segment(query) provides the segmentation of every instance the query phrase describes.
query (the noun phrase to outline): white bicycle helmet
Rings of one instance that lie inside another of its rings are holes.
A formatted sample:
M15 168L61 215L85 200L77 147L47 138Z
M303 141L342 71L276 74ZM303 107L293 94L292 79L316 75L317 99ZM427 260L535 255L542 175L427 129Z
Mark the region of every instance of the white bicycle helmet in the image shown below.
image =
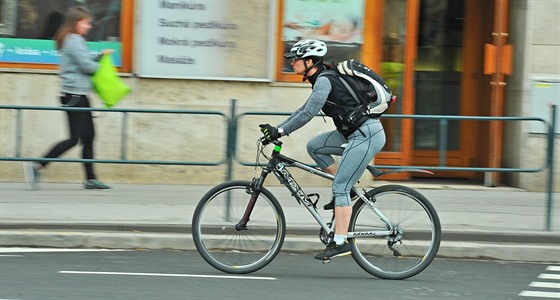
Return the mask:
M289 52L284 55L285 58L293 58L320 57L324 57L327 52L327 48L326 44L322 41L313 39L307 39L299 41L293 45Z

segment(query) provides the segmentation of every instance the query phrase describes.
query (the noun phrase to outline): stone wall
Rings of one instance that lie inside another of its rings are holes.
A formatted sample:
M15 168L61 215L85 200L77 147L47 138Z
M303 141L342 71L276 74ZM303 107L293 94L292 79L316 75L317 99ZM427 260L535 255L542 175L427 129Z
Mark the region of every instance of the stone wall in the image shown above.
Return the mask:
M527 0L510 1L509 31L508 42L514 46L514 67L513 74L507 77L505 116L533 116L534 104L531 93L534 81L543 78L560 82L560 61L557 56L560 51L560 22L558 15L560 0L545 1ZM504 130L504 166L514 168L525 168L534 169L546 165L547 145L546 135L529 133L530 122L510 123ZM514 173L505 175L507 184L533 191L544 191L546 187L548 169L546 172L530 173ZM555 191L560 191L560 155L559 148L560 138L556 134L554 155L555 165L554 180L553 185ZM549 107L544 106L537 109L545 110L542 115L550 116Z
M94 112L96 129L95 159L118 160L122 158L122 144L126 143L125 159L201 162L219 162L225 158L227 121L223 116L195 114L191 115L127 113L127 131L124 140L122 130L123 114L118 112ZM265 112L292 112L305 101L310 92L309 84L283 84L163 79L149 79L133 77L124 77L125 81L134 91L119 104L118 108L188 110L204 110L220 112L230 116L232 99L236 99L236 109L238 115L248 111ZM215 184L225 180L227 173L226 165L212 166L178 166L131 164L110 164L100 163L95 165L99 178L109 183ZM1 105L58 106L58 76L53 73L40 74L13 72L1 72L0 78ZM25 110L23 114L21 138L21 157L42 157L55 143L67 137L66 115L61 111L49 111ZM256 141L261 134L258 127L260 123L278 124L286 116L247 116L240 119L237 138L237 160L249 163L255 163ZM306 144L309 136L335 128L331 120L317 117L307 126L284 139L284 153L304 162L313 163L306 152ZM43 182L81 182L83 175L81 164L56 162L50 165L41 177ZM0 155L4 157L15 157L15 125L16 111L0 110L0 134L1 140ZM4 162L0 163L0 181L24 181L21 162ZM246 167L234 162L233 178L250 180L255 172L254 167ZM301 174L302 183L321 185L329 184L326 180ZM82 147L76 147L64 155L65 158L80 158ZM94 107L102 108L101 101L93 94L90 99ZM367 183L370 176L364 175L363 182Z

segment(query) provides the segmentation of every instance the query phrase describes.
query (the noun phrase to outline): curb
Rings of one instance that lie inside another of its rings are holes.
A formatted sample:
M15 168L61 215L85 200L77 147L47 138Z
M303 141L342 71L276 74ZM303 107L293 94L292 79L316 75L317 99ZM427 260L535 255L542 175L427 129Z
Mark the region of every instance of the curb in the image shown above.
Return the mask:
M112 249L187 250L196 250L190 233L171 233L130 231L130 232L67 230L2 229L0 233L0 247L41 247L64 248L99 248ZM444 239L441 244L437 258L472 259L560 263L560 249L558 244L502 243L452 241ZM301 236L296 236L288 234L281 251L286 252L311 253L323 250L323 245L317 237Z
M120 224L116 223L112 224L108 223L103 224L79 223L39 223L35 224L31 223L19 223L11 222L9 223L0 223L0 232L7 230L32 230L55 231L81 231L88 232L92 231L125 232L162 233L177 233L192 234L191 225L163 224ZM469 231L447 230L442 231L442 240L457 242L509 243L530 244L548 244L560 246L560 234L557 232L531 232L517 231L513 232L495 231L481 231L473 230ZM310 237L316 237L319 233L319 227L293 227L287 226L287 235Z

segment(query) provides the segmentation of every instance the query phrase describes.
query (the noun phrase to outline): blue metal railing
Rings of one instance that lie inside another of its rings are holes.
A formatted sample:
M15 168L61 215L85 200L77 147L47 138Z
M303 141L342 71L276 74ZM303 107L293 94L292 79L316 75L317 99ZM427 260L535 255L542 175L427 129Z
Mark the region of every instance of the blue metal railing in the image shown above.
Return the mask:
M236 159L236 148L239 123L240 119L246 116L285 116L291 114L284 112L247 112L237 115L237 109L236 100L232 100L230 117L220 111L198 110L163 110L159 109L89 108L57 107L27 106L17 106L1 105L0 109L17 111L15 122L16 131L15 138L15 155L11 157L0 157L0 161L46 161L107 163L114 164L146 164L169 165L216 166L226 163L226 180L232 180L233 161L237 160L241 165L252 166L256 164L241 161ZM383 169L395 169L399 168L420 169L443 171L501 172L539 172L548 171L546 189L547 196L546 229L550 231L552 211L552 194L554 174L554 146L555 130L557 122L556 117L556 106L552 106L551 119L550 124L541 118L529 117L494 117L472 116L426 115L384 115L383 118L402 119L439 120L439 166L399 166L379 165L375 166ZM25 110L76 111L92 111L114 113L123 113L121 128L121 148L120 153L121 159L86 159L21 157L23 112ZM544 165L538 168L494 168L472 167L446 167L447 148L448 144L447 137L449 121L500 121L504 122L519 121L533 121L542 122L548 129L547 139L546 160ZM217 161L180 161L158 160L130 160L126 158L128 134L128 116L131 113L210 115L220 116L226 121L226 149L223 157Z
M109 109L103 108L87 108L65 107L22 106L13 106L1 105L0 109L16 110L15 147L15 153L14 157L0 157L0 161L45 161L68 162L86 162L99 163L122 164L146 164L171 165L217 166L225 163L228 157L227 149L222 158L217 161L180 161L158 160L133 160L127 159L128 138L128 117L130 113L167 114L213 115L220 116L225 119L226 134L229 134L229 119L223 112L204 110L173 110L151 109L136 109L114 108ZM83 159L61 158L47 158L21 157L22 132L23 114L24 110L63 111L85 111L115 113L122 113L121 133L122 131L121 140L120 159Z
M462 171L485 172L540 172L545 170L548 166L548 161L542 166L538 168L494 168L472 167L450 167L446 166L446 155L448 142L447 139L447 129L449 120L455 120L462 121L466 120L487 121L538 121L548 126L545 119L533 117L506 117L462 116L436 115L399 115L385 114L382 118L403 119L438 120L439 120L439 142L438 155L439 166L408 166L376 165L376 167L384 169L395 169L399 168L416 169L420 169L436 171ZM286 116L291 113L279 112L246 112L236 116L237 122L244 116ZM254 166L254 163L239 161L242 165L250 166Z
M376 165L377 168L384 169L419 169L435 171L460 171L483 172L540 172L548 170L547 178L546 191L547 199L545 228L549 231L551 227L552 219L552 195L554 175L554 142L555 130L557 122L556 117L556 105L551 105L551 122L549 123L542 118L530 117L497 117L475 116L426 115L393 115L389 114L383 115L383 118L404 119L429 120L439 120L439 166L404 166ZM501 121L505 122L520 121L535 121L543 123L548 129L546 153L546 159L543 166L539 168L497 168L475 167L450 167L446 166L446 155L448 143L447 139L448 133L448 125L449 121ZM281 116L290 115L290 113L280 112L248 112L238 115L233 114L235 117L234 123L237 123L242 117L259 115L268 116ZM239 161L241 165L251 166L255 166L255 163Z

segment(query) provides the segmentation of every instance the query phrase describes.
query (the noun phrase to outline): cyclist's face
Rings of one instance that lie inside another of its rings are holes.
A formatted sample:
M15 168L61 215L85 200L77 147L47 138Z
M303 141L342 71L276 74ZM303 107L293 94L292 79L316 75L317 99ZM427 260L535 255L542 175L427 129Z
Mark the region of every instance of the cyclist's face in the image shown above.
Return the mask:
M305 60L300 58L295 58L291 60L291 65L295 74L302 75L305 71Z

